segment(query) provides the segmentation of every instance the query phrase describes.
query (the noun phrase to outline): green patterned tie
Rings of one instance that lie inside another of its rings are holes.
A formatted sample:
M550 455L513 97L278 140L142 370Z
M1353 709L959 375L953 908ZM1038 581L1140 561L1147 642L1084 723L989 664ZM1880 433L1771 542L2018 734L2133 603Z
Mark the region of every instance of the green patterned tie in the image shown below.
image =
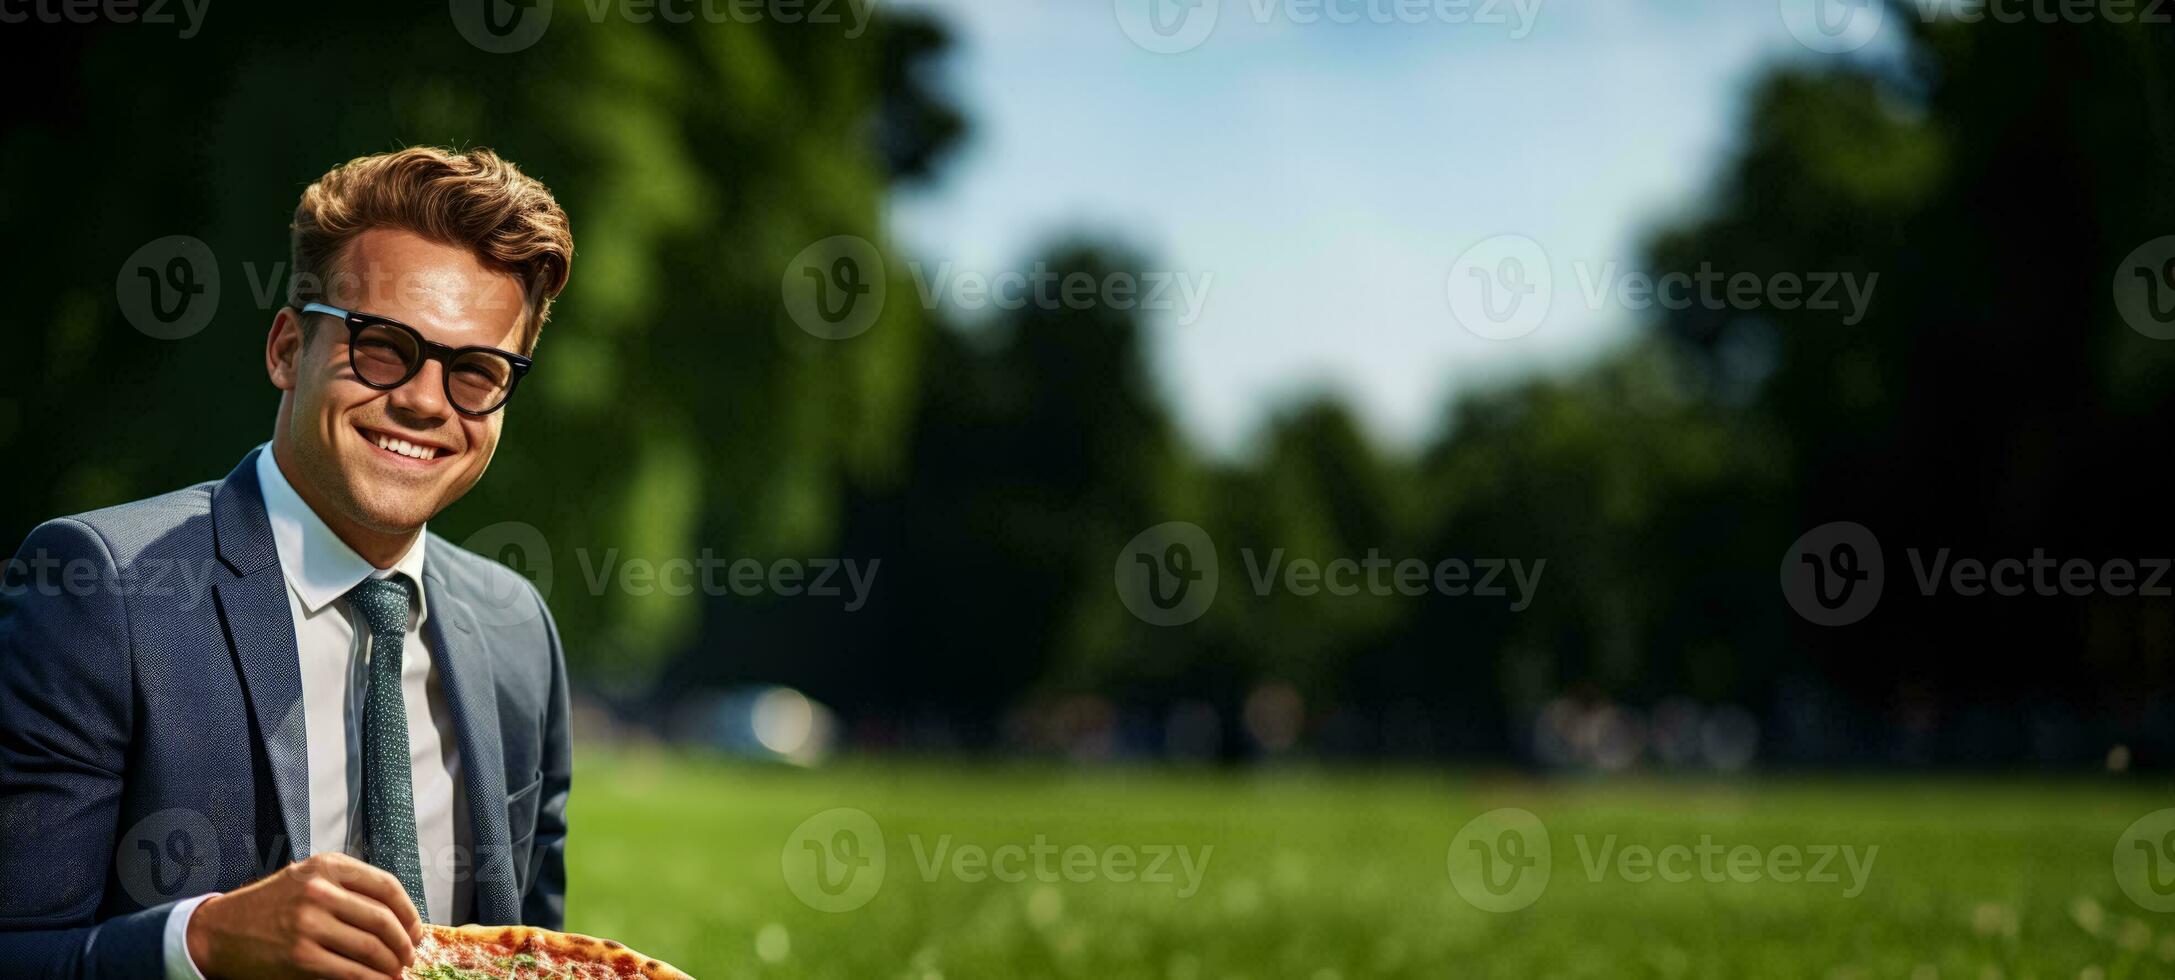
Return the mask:
M369 627L371 638L363 728L363 856L366 861L393 874L402 884L418 912L428 921L420 864L413 791L410 745L401 679L404 645L413 592L407 578L398 575L385 579L365 579L345 596Z

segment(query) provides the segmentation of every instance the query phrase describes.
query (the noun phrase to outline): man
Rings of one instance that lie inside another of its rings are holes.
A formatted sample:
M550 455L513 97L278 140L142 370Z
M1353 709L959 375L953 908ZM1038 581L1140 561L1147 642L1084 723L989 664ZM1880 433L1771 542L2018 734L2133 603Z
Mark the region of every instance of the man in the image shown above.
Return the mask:
M264 364L280 397L271 439L219 481L40 525L23 544L0 589L0 974L45 977L390 977L411 961L421 922L562 925L569 764L567 679L557 633L539 595L514 573L424 530L483 475L553 299L565 285L573 246L565 214L544 187L486 149L460 154L417 148L350 161L307 188L293 217L290 301L271 319Z

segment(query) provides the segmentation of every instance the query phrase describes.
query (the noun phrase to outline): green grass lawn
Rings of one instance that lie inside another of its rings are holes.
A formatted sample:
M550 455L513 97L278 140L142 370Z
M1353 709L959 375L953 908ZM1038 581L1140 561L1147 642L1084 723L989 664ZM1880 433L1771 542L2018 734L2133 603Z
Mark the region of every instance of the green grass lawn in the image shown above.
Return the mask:
M2116 885L2111 858L2125 827L2175 800L2159 782L1846 779L1535 781L1456 774L1235 773L863 762L804 772L674 756L584 754L573 798L568 929L617 938L701 976L1307 978L1494 976L2121 978L2175 975L2175 916L2140 909ZM1482 912L1454 888L1446 856L1465 821L1499 807L1523 807L1543 820L1554 852L1546 887L1527 908ZM863 810L879 824L886 863L874 896L850 911L822 911L796 897L781 864L804 820L838 806ZM1744 864L1741 881L1677 862L1690 881L1630 880L1613 857L1629 846L1699 845L1703 836L1719 847L1797 848L1809 872L1818 846L1852 847L1831 860L1832 882L1780 881ZM1016 844L1009 882L954 872L962 846L993 852ZM1021 856L1040 836L1053 850L1081 844L1118 857L1105 867ZM1161 849L1165 880L1138 880ZM1590 869L1606 846L1612 857L1596 881ZM1856 893L1843 853L1857 854ZM1194 860L1190 890L1178 847Z

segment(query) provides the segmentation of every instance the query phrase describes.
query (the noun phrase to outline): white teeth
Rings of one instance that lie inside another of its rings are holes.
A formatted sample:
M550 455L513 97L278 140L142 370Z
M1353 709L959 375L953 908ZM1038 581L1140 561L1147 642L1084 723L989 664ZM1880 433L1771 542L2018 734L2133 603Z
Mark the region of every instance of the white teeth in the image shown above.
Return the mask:
M434 458L439 452L435 448L416 445L403 440L380 434L376 436L376 443L379 448L413 458L425 460Z

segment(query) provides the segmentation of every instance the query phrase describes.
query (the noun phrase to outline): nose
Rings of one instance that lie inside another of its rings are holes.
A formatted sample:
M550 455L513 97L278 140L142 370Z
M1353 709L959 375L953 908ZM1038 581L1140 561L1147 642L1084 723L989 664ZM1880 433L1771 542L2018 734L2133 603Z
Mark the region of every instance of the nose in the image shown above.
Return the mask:
M426 359L418 372L404 384L389 393L388 405L405 423L422 427L434 427L450 422L453 411L446 397L444 367L436 359Z

